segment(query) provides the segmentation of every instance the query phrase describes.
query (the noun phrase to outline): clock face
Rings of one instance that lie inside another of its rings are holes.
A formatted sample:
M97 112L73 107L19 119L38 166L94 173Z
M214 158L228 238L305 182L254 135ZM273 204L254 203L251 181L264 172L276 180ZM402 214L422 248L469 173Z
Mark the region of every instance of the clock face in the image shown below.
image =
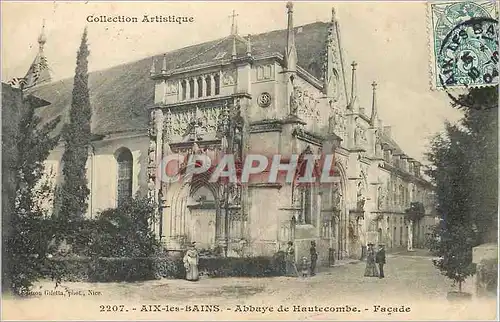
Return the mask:
M265 92L264 92L260 94L257 100L258 105L264 108L269 106L271 103L271 96L269 93Z

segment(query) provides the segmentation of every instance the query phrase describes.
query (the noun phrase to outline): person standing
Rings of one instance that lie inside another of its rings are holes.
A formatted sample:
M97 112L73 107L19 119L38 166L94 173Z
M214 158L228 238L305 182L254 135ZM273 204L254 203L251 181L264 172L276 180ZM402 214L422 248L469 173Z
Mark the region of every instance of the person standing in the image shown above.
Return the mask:
M364 276L367 277L378 277L377 266L376 268L375 259L375 252L373 248L374 245L371 243L369 243L367 249L367 253L366 266Z
M289 240L288 245L286 252L286 275L288 276L297 277L299 276L295 261L295 250L293 244L294 243L290 241Z
M308 277L309 272L310 268L309 261L308 263L307 257L304 256L302 259L302 277Z
M198 281L199 277L198 264L199 256L198 252L195 247L195 242L193 242L190 246L185 255L183 259L184 266L186 270L186 280L191 281Z
M385 245L381 244L379 245L379 249L376 255L376 263L378 264L379 268L379 278L384 278L384 266L386 262L386 258L384 246Z
M315 276L316 275L315 271L318 257L318 254L316 249L316 245L315 241L311 241L310 254L310 274L311 276Z

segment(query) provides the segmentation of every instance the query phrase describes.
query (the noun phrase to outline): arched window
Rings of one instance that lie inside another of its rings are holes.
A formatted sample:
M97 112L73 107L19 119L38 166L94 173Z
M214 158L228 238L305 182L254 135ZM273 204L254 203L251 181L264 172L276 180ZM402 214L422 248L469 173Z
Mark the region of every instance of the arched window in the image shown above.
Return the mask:
M132 197L132 190L133 168L133 157L129 149L124 148L119 151L116 158L117 160L118 177L117 188L117 205L119 206Z
M299 219L299 223L304 224L312 224L312 205L313 207L312 198L312 191L311 187L307 186L306 186L302 188L301 188L302 210Z
M219 95L220 93L220 77L217 73L214 77L215 87L214 89L215 91L214 95Z
M205 78L206 86L206 96L211 96L211 78L212 77L208 76Z
M203 81L202 77L199 77L197 80L198 90L197 97L202 97L203 95Z

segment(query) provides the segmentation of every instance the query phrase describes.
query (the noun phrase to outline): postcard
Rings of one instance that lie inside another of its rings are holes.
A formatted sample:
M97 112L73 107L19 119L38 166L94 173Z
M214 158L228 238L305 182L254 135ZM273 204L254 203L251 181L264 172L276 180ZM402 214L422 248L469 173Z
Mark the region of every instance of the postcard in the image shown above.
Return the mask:
M66 321L71 320L195 320L416 320L498 320L498 2L486 0L451 1L289 2L101 1L2 1L2 320Z

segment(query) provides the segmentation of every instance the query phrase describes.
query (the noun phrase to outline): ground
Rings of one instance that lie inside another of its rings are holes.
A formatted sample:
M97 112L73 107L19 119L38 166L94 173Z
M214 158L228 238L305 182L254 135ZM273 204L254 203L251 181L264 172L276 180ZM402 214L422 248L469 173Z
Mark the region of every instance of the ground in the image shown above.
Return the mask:
M334 319L350 320L369 319L385 320L430 319L454 320L459 319L494 319L496 312L496 303L492 300L473 300L466 303L450 303L446 298L447 291L453 290L450 282L433 267L431 257L418 251L411 253L404 252L388 255L385 279L363 277L365 262L340 263L334 267L321 269L317 276L306 278L277 277L273 278L203 278L197 282L164 279L155 281L131 283L65 283L62 290L65 295L49 295L29 299L4 301L4 318L9 319L22 316L27 319L61 318L68 319L149 319L197 319L212 320L219 319L248 320L292 319L305 320ZM37 287L41 290L54 290L54 283L44 280ZM85 295L69 295L65 290L80 291ZM238 304L246 306L249 312L238 312ZM388 313L384 308L394 308L403 312ZM209 313L204 305L218 305L219 309L212 307ZM289 308L289 312L277 312L280 307ZM299 307L313 312L294 312ZM324 313L324 307L337 311ZM197 309L204 312L189 312ZM89 290L93 291L95 295L90 295Z

